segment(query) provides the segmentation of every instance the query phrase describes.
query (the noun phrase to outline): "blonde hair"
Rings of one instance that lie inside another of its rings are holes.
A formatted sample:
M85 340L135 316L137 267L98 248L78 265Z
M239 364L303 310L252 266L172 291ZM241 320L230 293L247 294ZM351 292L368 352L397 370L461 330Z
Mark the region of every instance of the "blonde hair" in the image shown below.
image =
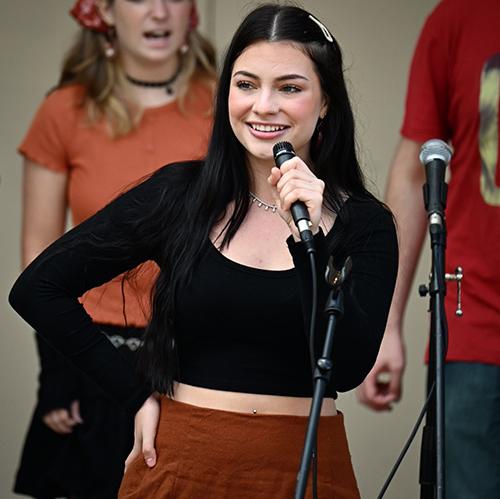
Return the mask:
M103 118L108 122L112 136L120 136L128 133L138 124L143 111L138 104L130 101L122 92L125 75L119 62L119 58L108 58L105 54L106 35L88 30L82 29L73 45L67 53L63 61L61 74L57 88L72 84L79 84L85 89L81 105L86 108L89 123L94 124ZM189 84L194 81L200 81L213 91L216 78L216 59L215 50L211 42L196 30L192 30L188 36L189 49L186 54L180 54L182 69L179 78L179 86L178 101L181 111L186 112L185 105ZM207 114L211 113L208 108Z

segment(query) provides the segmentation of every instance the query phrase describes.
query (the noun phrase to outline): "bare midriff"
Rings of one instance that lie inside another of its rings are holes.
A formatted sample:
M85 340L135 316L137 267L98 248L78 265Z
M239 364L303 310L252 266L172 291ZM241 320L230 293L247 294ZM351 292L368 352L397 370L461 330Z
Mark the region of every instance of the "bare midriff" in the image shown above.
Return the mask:
M312 398L256 394L223 391L197 387L181 383L175 383L173 400L200 407L241 413L304 416L309 416ZM335 416L337 412L335 402L332 398L325 398L322 405L321 416Z

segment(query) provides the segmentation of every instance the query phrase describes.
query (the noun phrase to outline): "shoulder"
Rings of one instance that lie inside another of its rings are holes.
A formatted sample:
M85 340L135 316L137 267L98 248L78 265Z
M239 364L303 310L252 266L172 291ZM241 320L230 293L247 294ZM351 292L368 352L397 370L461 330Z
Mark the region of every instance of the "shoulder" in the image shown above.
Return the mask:
M203 165L203 161L196 160L172 163L163 166L147 176L141 179L136 189L142 192L146 195L155 193L161 195L168 192L170 197L176 193L184 192L193 182L197 177Z
M148 176L151 181L157 181L167 180L175 184L183 185L183 184L191 182L197 175L197 174L204 165L204 161L200 160L189 160L191 161L186 161L170 163L154 171L154 172Z
M47 94L38 107L27 132L18 149L20 153L36 162L57 170L65 171L68 167L67 154L69 145L73 143L75 138L75 130L79 121L84 115L84 111L80 104L83 94L83 88L73 85L67 87L55 89Z
M213 97L215 92L216 84L214 81L205 80L198 78L192 80L189 84L189 92L202 98L210 101Z
M358 227L368 226L377 222L384 225L394 226L393 216L389 208L375 198L353 196L346 200L339 214L350 225L354 225Z
M356 259L356 265L358 270L365 268L374 259L380 262L388 262L393 276L397 273L398 250L398 243L396 229L393 216L389 209L382 203L375 198L363 197L350 197L344 204L338 214L332 230L328 233L326 242L329 253L333 255L336 260L340 261L348 255Z
M75 110L81 108L85 94L84 88L80 85L73 84L62 87L56 88L48 92L43 102L46 107L67 111L72 109Z
M215 87L215 83L212 83L198 79L195 79L189 83L189 87L186 98L187 109L193 112L203 112L208 113L212 109Z
M478 3L473 0L442 0L434 7L429 16L430 17L438 18L442 20L450 16L458 18L460 17L465 19L471 15L471 11L474 7L479 8ZM493 5L498 5L496 0L486 0L486 2L478 2L486 8L490 3Z
M467 8L467 4L470 4L470 0L442 0L435 5L435 7L428 13L426 20L426 24L433 24L443 22L447 23L450 16L454 17L457 13L458 14L466 8Z
M444 43L444 41L453 41L455 36L461 32L475 14L474 5L472 0L441 0L431 11L427 17L421 31L420 38L425 40L429 38L435 43ZM484 8L487 8L485 4Z
M202 162L198 161L190 161L169 164L140 179L111 202L109 206L110 219L126 224L130 221L141 221L145 223L162 223L179 215L186 203L187 192L194 178L196 178Z
M375 198L354 196L347 199L337 215L333 228L328 232L327 237L328 245L332 251L335 249L343 251L351 251L353 247L360 248L368 245L379 244L377 241L386 243L392 248L397 246L397 242L396 229L393 216L390 210L382 203Z
M68 124L74 122L82 116L84 112L83 106L84 92L82 87L74 85L54 89L49 92L42 101L38 108L36 115L36 119L50 123L54 122L55 126L67 128Z

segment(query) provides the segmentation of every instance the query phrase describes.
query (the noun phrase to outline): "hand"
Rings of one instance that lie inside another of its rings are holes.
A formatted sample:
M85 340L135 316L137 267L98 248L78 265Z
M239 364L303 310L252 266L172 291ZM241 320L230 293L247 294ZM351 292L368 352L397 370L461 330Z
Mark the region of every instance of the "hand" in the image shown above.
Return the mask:
M153 394L146 400L135 416L134 443L132 450L126 459L125 464L125 471L130 464L142 453L146 465L151 468L156 464L156 451L154 445L159 418L160 412L159 395Z
M400 400L402 393L402 377L405 366L405 350L400 331L388 328L385 332L377 359L374 366L361 385L357 388L357 396L359 401L365 405L376 411L391 411L393 403Z
M42 417L43 422L51 429L55 432L61 434L69 434L72 432L75 425L83 423L80 413L79 402L80 401L76 400L71 403L69 411L63 408L55 409L49 412Z
M272 185L275 201L280 215L290 228L295 240L299 241L300 237L297 229L295 226L290 209L292 204L297 201L302 201L308 210L312 226L310 227L313 234L317 234L321 217L323 201L323 194L325 185L323 181L317 178L303 161L297 155L291 159L284 162L281 168L273 167L267 181Z

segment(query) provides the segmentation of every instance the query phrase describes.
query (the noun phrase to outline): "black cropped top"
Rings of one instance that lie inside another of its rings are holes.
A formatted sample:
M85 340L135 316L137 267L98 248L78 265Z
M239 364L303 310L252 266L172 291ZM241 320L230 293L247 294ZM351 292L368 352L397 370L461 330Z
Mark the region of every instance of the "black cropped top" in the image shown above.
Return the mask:
M295 268L282 271L271 271L247 267L226 258L208 241L190 283L178 290L175 307L175 333L179 362L178 380L191 385L227 391L294 396L312 396L311 370L305 330L309 322L311 278L308 259L302 244L287 240ZM13 307L36 330L127 408L135 412L150 393L126 362L93 322L77 299L86 291L99 285L147 260L159 261L159 248L146 246L143 240L130 233L133 249L126 252L107 243L106 252L90 242L97 240L112 242L118 231L122 233L132 213L146 213L175 184L194 174L184 172L201 166L181 163L163 168L146 181L124 194L50 246L21 275L14 285L9 298ZM349 255L353 263L351 275L344 286L345 312L337 327L334 344L332 380L327 391L328 396L336 396L336 391L346 391L360 384L374 363L384 330L397 272L397 243L392 215L374 200L350 198L345 203L333 227L326 236L320 231L316 236L318 279L318 317L317 338L319 346L326 326L322 311L329 289L323 276L331 249L336 247L334 257L339 266Z
M307 343L304 328L296 270L271 271L247 267L226 258L209 242L204 257L197 267L191 284L179 292L176 308L176 334L179 356L179 381L202 387L242 392L300 396L310 395L311 381Z

